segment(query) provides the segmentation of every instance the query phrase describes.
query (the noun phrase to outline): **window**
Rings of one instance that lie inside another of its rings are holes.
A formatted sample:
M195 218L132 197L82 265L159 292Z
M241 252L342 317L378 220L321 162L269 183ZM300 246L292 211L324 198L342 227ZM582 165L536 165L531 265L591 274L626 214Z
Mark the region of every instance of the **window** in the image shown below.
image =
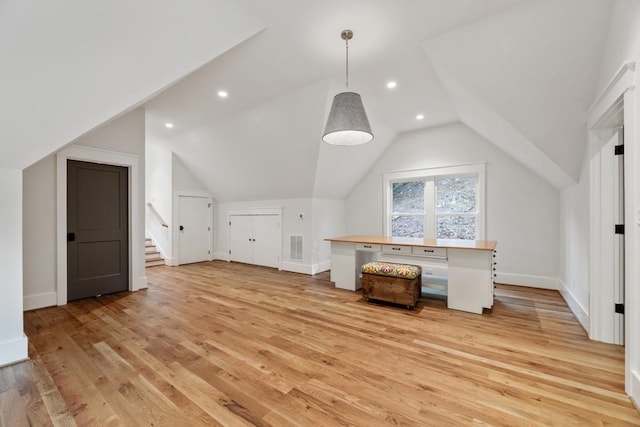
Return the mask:
M405 237L477 240L484 240L484 201L485 167L484 163L469 165L388 173L384 175L385 217L385 235L396 237Z
M424 219L425 215L424 200L424 195L425 181L410 181L408 182L391 182L393 197L392 195L393 204L391 224L392 224L392 236L419 237L424 237Z

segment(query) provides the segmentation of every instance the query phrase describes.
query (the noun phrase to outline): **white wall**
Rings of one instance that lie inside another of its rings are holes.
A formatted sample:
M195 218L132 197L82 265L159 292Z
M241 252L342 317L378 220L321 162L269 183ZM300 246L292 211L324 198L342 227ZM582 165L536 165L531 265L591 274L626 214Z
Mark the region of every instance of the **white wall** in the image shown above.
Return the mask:
M146 232L153 240L168 265L177 265L177 258L178 254L174 254L173 235L174 189L203 191L208 192L206 188L185 165L181 159L164 144L154 142L152 136L147 133L146 150L146 184L145 193L146 203L151 203L158 214L160 218L152 213L150 209L146 207ZM163 223L169 227L163 227Z
M56 162L55 155L50 155L30 166L23 171L23 212L24 294L24 310L55 305L57 301L56 286L56 187Z
M602 59L598 82L598 89L595 93L599 95L604 88L624 62L640 58L640 3L636 0L615 0L611 13L609 31Z
M24 205L23 220L24 285L23 292L25 310L48 306L56 304L56 192L55 188L56 178L55 155L50 155L27 168L23 172L24 179L23 192ZM75 144L85 146L134 154L140 157L139 180L144 189L144 110L138 109L76 140ZM135 236L132 235L132 250L140 253L141 264L131 266L135 278L144 277L144 231L142 227ZM144 224L144 194L139 199L131 201L138 204L140 216L138 220L140 224Z
M574 186L563 190L561 197L561 235L560 290L564 298L584 328L589 332L589 245L590 241L589 206L589 174L588 149L582 167L579 182Z
M553 288L557 288L559 273L559 232L560 196L558 190L464 125L459 123L402 134L396 140L378 160L365 177L352 192L347 201L347 234L383 234L382 174L386 172L448 166L486 161L486 195L487 217L486 239L498 241L498 282Z
M243 210L267 208L282 209L282 252L281 259L283 264L287 264L287 268L283 265L282 269L296 271L310 264L311 254L308 243L312 239L311 216L312 208L310 199L283 199L281 200L270 200L239 202L230 202L216 203L214 215L215 222L214 231L214 255L216 259L228 260L228 216L230 210ZM290 260L289 235L303 235L303 261ZM304 218L299 218L301 213Z
M23 332L22 299L23 276L22 267L23 254L22 227L22 170L0 169L0 221L3 225L2 239L0 237L0 270L2 274L0 280L0 366L16 362L27 358L27 339Z
M200 182L186 166L182 160L175 153L171 153L172 168L171 166L172 187L177 188L193 190L200 190L207 191L206 187Z
M149 135L147 135L145 158L146 162L145 169L145 197L146 203L151 203L161 218L154 217L148 208L146 209L145 224L146 231L153 239L165 259L171 260L173 256L171 232L172 216L172 153L160 145L151 143L148 139ZM163 222L170 227L162 227Z
M0 165L22 169L115 116L132 108L262 29L263 25L245 11L243 5L233 0L183 0L178 8L170 2L113 0L106 2L88 2L65 0L57 2L38 1L32 2L0 1L0 39L2 43L3 70L0 88L4 102L0 103L0 113L4 123L0 130L0 140L12 142L0 145Z
M326 271L330 266L330 245L323 239L345 234L345 202L341 200L319 199L283 199L279 200L270 200L243 202L224 202L215 204L214 253L216 259L228 260L228 215L230 210L243 210L265 208L282 208L282 245L281 266L283 270L309 274L315 274L322 271ZM290 252L289 239L291 235L303 235L303 261L290 260Z
M633 0L616 0L612 9L608 36L601 65L598 89L596 93L600 94L625 62L635 61L636 85L640 64L640 2ZM638 224L638 211L640 211L640 174L638 168L640 164L640 136L638 132L640 125L639 109L640 103L637 86L628 97L634 100L634 106L625 105L625 136L631 132L636 132L625 140L625 166L629 165L625 171L625 177L633 179L625 181L625 186L627 225L625 232L627 255L632 260L637 260L640 253L640 230ZM637 262L627 263L627 274L631 273L631 277L626 277L628 294L624 296L628 307L626 314L625 348L626 352L626 390L640 406L640 334L638 330L640 323L640 274ZM629 111L635 111L635 116L630 116Z
M346 235L346 200L324 199L312 199L312 228L311 261L313 268L313 274L328 270L330 269L331 253L331 244L323 239L333 237L337 237Z

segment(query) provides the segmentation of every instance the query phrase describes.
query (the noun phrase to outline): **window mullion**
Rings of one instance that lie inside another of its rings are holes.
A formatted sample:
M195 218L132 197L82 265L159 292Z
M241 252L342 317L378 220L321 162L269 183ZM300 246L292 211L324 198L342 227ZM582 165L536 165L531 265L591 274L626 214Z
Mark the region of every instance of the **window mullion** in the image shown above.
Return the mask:
M436 226L435 183L434 179L430 178L425 179L424 205L425 203L424 210L425 214L424 223L424 234L425 238L435 238L436 234Z

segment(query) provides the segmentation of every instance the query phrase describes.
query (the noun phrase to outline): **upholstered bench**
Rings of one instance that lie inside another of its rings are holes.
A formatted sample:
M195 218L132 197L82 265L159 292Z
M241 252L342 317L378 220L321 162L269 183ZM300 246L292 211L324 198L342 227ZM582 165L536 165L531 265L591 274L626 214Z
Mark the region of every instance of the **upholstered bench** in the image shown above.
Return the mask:
M362 282L363 296L367 301L374 300L382 301L405 305L408 309L413 309L420 297L421 293L421 278L422 268L416 265L381 262L370 262L363 265L361 269L362 275Z

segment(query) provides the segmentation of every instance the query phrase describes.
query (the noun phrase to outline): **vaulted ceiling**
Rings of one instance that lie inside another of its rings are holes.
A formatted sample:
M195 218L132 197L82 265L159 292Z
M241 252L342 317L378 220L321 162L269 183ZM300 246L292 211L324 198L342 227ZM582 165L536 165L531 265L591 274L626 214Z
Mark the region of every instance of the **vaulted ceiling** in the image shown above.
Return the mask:
M594 97L600 61L607 34L612 0L329 0L186 0L177 7L148 0L133 2L114 0L107 6L90 6L79 0L64 0L55 7L44 0L30 7L17 0L0 1L0 50L12 65L3 67L1 112L9 125L0 129L2 167L25 166L122 112L143 104L147 111L147 142L171 149L218 200L251 200L281 198L345 198L370 167L400 133L461 121L560 189L569 185L578 177L586 142L585 113ZM361 93L376 138L370 144L354 147L332 147L320 140L333 95L344 90L344 45L339 32L348 28L355 32L350 44L350 89ZM385 83L396 80L398 86L390 91ZM228 91L228 98L218 98L218 90Z

